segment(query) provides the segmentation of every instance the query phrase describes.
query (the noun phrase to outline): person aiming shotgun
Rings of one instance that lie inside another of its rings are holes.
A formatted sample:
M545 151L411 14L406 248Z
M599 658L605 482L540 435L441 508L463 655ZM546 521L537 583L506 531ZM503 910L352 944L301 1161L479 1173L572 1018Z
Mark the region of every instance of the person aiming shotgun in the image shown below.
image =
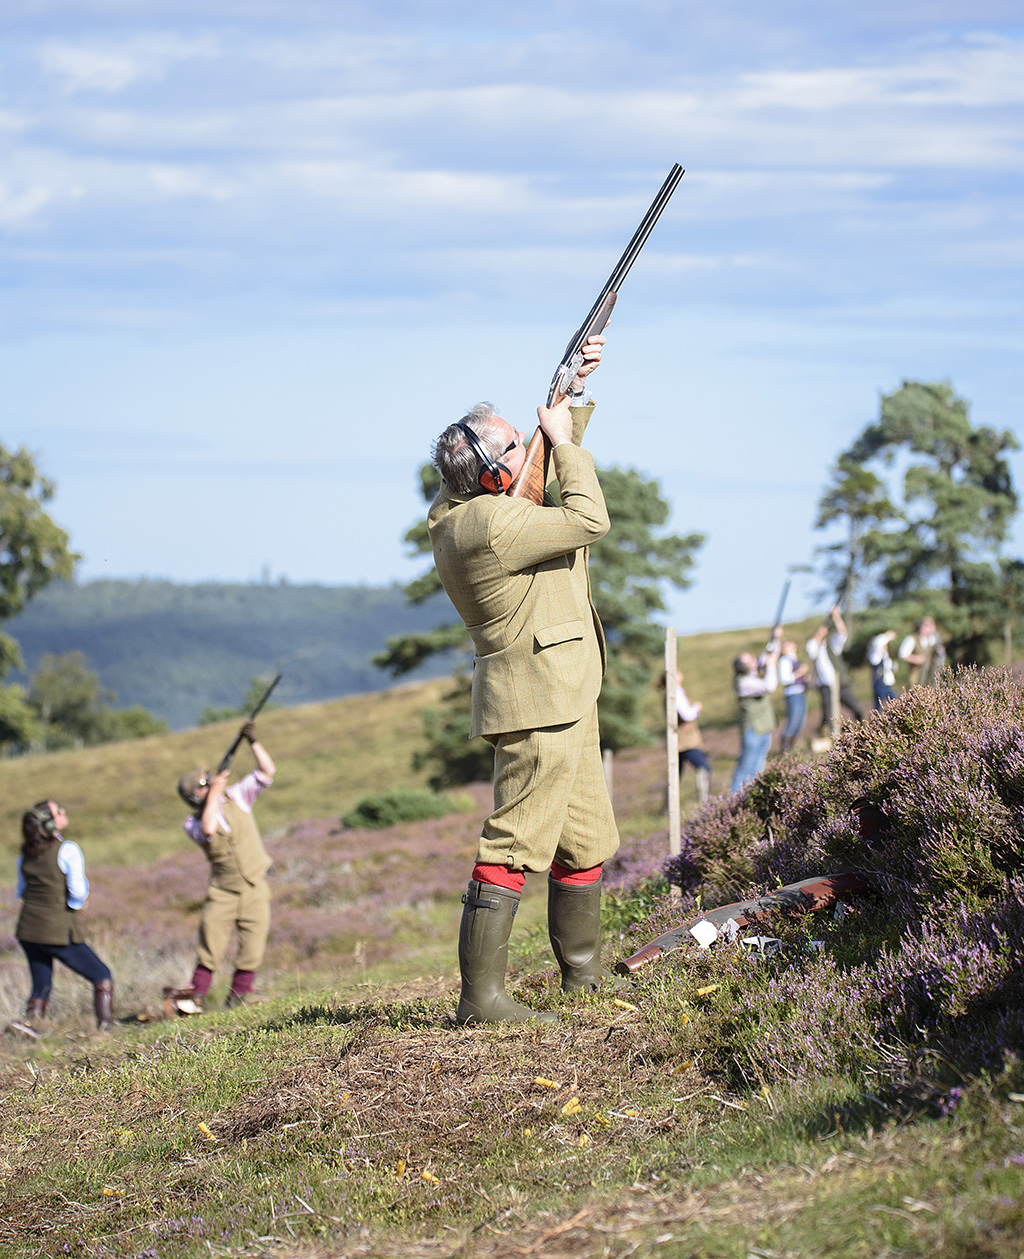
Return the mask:
M488 403L479 404L440 434L431 456L443 484L426 518L437 574L474 642L471 736L483 736L494 748L494 810L484 822L458 933L461 986L457 1024L555 1020L552 1012L539 1013L510 996L505 989L508 942L527 872L548 872L548 928L564 991L592 990L613 977L601 965L600 911L602 866L618 849L619 839L602 765L596 706L605 666L605 637L589 590L588 546L608 533L609 519L591 455L581 445L593 407L586 381L602 360L605 328L620 284L683 173L675 166L556 370L545 405L538 408L539 429L526 449L524 435ZM545 494L549 458L558 484L561 504Z
M254 719L278 682L277 677L221 761L216 774L206 770L188 773L178 782L178 794L194 810L182 825L186 833L204 852L210 864L210 879L200 917L197 960L189 986L163 990L166 1013L197 1014L204 1010L213 979L235 934L238 939L238 951L226 1006L245 1004L253 990L257 971L262 963L270 924L270 890L266 875L271 865L252 811L256 800L272 782L277 767L258 738ZM230 763L242 740L249 743L256 768L229 788Z

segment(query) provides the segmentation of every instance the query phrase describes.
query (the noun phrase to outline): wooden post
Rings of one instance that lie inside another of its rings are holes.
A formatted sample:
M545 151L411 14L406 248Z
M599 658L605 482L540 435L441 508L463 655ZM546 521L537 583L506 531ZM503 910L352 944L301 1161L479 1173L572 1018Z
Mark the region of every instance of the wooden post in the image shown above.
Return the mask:
M602 760L604 776L609 798L613 800L613 773L614 755L613 750L609 748L605 748L602 753Z
M1005 662L1006 667L1011 667L1013 663L1013 649L1012 626L1010 620L1004 621L1004 640Z
M669 626L666 630L665 663L666 728L669 846L669 856L678 856L680 852L681 822L678 751L677 662L676 630ZM671 889L672 900L680 899L681 894L679 888L673 885Z

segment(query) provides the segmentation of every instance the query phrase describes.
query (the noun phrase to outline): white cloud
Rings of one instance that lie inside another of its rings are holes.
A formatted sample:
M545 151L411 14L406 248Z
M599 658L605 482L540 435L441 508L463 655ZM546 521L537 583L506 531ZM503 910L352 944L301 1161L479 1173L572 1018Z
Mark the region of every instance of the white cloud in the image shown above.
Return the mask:
M208 59L218 56L217 43L209 36L188 38L170 32L141 35L104 44L94 40L79 42L59 40L45 42L39 50L39 59L45 72L61 81L63 89L70 93L89 91L111 94L121 92L143 80L161 79L178 63L199 58Z
M778 71L743 74L733 100L740 109L788 109L817 111L870 107L1011 107L1024 103L1024 42L1016 39L979 39L937 51L928 51L888 64L847 67L834 66L808 71Z
M17 191L12 190L4 184L0 184L0 227L10 230L23 228L29 225L37 215L51 200L51 191L44 187L34 186Z

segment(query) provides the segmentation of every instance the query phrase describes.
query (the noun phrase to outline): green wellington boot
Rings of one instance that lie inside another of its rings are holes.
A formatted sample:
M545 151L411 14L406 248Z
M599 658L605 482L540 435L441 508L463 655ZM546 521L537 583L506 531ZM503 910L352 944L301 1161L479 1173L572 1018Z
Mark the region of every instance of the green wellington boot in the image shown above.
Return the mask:
M600 909L602 878L588 885L573 885L560 882L549 876L548 923L551 945L561 970L563 991L597 990L605 981L610 981L619 989L626 984L600 965L601 933Z
M456 1020L458 1024L507 1022L518 1023L533 1019L544 1022L556 1022L556 1015L548 1012L537 1012L511 998L505 991L504 982L507 965L508 943L514 917L520 901L520 893L474 880L469 882L467 892L463 897L464 907L459 936L459 957L462 985Z

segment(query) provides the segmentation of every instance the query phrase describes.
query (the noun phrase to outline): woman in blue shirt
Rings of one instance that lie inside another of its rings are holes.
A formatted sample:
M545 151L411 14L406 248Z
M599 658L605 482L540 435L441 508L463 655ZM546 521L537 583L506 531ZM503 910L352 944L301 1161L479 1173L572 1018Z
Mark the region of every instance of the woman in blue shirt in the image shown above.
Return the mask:
M52 987L53 963L55 958L94 985L94 1006L98 1029L107 1031L113 1024L113 983L111 971L85 942L79 916L90 892L81 849L75 842L63 839L62 831L68 821L66 811L55 801L40 801L22 817L23 842L17 865L17 895L23 902L15 933L27 957L32 985L24 1020L12 1024L12 1029L32 1037L39 1036L35 1024L44 1017Z

